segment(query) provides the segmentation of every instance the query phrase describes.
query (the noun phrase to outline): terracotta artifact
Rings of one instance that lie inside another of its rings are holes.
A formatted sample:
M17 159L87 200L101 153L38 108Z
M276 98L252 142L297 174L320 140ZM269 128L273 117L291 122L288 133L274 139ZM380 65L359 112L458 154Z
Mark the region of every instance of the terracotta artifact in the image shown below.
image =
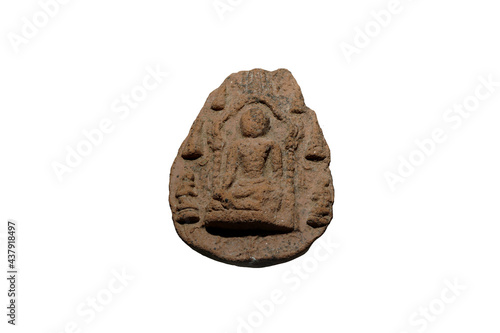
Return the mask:
M305 106L300 88L289 71L283 68L272 72L259 69L231 74L221 86L210 94L181 147L171 169L169 199L177 234L193 249L213 259L240 266L261 267L288 261L305 253L314 241L323 234L331 219L334 194L330 169L330 152L319 125L314 111Z

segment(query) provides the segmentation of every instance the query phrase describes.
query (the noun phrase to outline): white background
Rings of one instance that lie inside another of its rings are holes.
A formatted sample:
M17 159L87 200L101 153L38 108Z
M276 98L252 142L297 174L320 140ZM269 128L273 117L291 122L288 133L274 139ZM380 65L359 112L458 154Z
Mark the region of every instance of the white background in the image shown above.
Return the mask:
M447 109L473 95L481 77L500 81L499 4L490 0L458 1L401 0L399 12L348 61L341 49L342 42L354 45L357 32L375 19L369 13L386 9L390 1L234 1L231 10L219 15L211 1L121 1L74 0L62 5L46 26L16 49L8 38L14 34L21 35L25 22L42 9L36 0L19 0L0 3L0 186L0 229L4 234L8 218L19 221L19 291L18 326L6 325L7 284L4 278L0 284L1 332L61 333L75 321L78 329L65 332L426 332L496 332L500 330L499 192L500 86L454 129L443 117ZM322 239L339 241L340 247L330 254L317 241L308 253L292 262L263 269L240 268L210 260L188 248L175 233L167 198L169 171L177 150L209 93L220 85L230 73L255 68L288 68L301 86L307 105L315 110L332 153L332 171L336 193L334 219ZM113 120L115 127L89 155L59 182L51 164L65 161L67 150L85 139L81 131L95 129L104 118ZM115 100L141 83L148 67L170 72L168 77L124 120L111 109ZM384 175L388 172L397 173L400 155L407 160L418 148L414 141L429 139L435 127L445 130L447 138L392 191ZM91 297L103 297L116 269L134 277L92 320L76 313ZM440 314L418 325L410 322L417 310L431 306ZM447 280L467 287L450 303L439 300L447 290ZM282 302L258 311L255 301L269 305L272 290L283 293ZM5 239L1 239L2 272L6 270ZM307 277L297 275L306 265Z

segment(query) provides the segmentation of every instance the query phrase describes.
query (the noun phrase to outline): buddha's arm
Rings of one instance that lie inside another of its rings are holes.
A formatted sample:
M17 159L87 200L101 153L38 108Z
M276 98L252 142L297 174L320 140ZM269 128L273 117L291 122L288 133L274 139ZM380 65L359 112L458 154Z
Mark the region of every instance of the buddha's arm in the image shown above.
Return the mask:
M223 178L223 182L222 186L226 189L230 187L233 182L235 178L238 164L238 149L236 145L232 145L229 149L226 166L226 171Z
M273 143L271 147L270 156L271 164L274 177L281 177L283 172L282 160L281 151L280 147L275 143Z

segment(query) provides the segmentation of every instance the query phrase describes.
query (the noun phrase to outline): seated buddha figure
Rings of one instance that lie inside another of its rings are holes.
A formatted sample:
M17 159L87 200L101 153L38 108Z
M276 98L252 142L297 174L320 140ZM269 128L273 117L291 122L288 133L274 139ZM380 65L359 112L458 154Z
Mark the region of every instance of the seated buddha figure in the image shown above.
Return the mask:
M226 166L222 176L221 186L214 191L213 198L216 202L212 206L212 210L225 211L225 214L218 214L216 219L220 222L246 222L256 225L263 226L267 229L273 229L273 222L276 218L276 214L281 203L280 195L282 171L282 154L279 145L272 140L265 137L270 127L270 119L262 109L256 106L245 111L241 116L239 125L242 137L229 146L227 153Z

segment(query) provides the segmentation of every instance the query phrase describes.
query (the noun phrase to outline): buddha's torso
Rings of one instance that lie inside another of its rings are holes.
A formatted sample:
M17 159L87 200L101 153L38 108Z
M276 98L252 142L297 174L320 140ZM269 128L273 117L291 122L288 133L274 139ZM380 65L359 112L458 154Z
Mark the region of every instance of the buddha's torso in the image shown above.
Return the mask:
M261 138L249 138L241 140L237 143L238 157L243 178L257 178L263 176L265 164L269 155L269 152L272 146L272 141Z

